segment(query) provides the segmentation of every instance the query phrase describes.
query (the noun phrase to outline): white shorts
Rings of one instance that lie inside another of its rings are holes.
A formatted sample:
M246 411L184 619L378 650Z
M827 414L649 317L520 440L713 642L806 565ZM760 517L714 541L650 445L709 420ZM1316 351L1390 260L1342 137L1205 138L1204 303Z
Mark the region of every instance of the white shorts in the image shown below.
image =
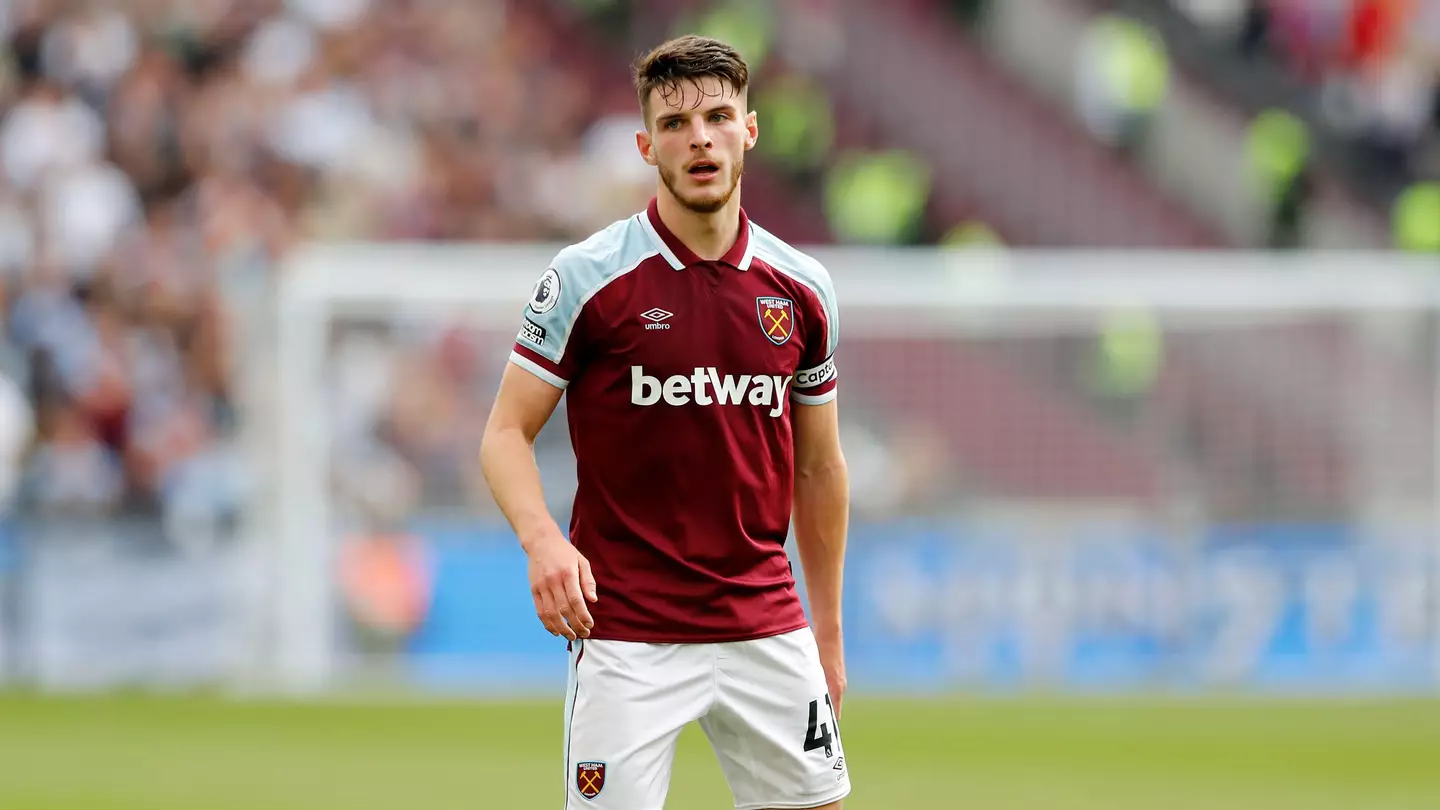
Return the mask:
M566 810L662 810L668 792L674 753L682 728L697 719L714 749L739 810L818 807L844 798L850 791L849 775L813 633L809 628L752 641L699 644L658 644L582 639L572 644L565 716Z

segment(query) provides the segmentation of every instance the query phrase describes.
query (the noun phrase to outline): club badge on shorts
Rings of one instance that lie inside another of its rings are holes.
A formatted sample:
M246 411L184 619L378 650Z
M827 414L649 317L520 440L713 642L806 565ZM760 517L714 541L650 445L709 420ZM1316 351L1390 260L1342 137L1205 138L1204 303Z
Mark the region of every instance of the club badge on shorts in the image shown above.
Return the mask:
M785 298L761 296L756 299L761 328L769 340L776 345L783 345L789 340L793 330L793 300Z
M576 765L576 782L578 790L585 799L594 799L602 792L605 782L606 764L602 762L581 762Z

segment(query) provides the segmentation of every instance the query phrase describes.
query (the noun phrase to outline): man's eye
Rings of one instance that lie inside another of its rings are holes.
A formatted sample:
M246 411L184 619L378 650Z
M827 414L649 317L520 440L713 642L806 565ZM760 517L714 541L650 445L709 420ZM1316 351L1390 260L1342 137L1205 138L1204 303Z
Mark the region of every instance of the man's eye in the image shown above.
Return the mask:
M677 120L672 119L672 120L667 121L665 125L667 129L674 130L678 129L680 126L680 122Z
M724 113L714 113L711 117L711 121L721 121L726 120L730 117Z

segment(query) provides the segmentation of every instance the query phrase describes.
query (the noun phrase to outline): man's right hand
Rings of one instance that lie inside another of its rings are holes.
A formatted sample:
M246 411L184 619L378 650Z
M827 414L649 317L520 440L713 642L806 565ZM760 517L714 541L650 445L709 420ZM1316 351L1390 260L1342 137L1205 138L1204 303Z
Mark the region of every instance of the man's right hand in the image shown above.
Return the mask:
M513 363L507 363L481 445L481 462L486 481L529 558L529 579L537 615L548 631L571 640L588 636L594 623L585 601L596 602L596 586L589 563L573 546L548 513L534 451L534 441L559 402L564 390Z
M595 623L585 602L597 602L596 584L588 560L567 540L557 532L524 546L529 557L529 580L538 618L550 633L572 640L588 637Z

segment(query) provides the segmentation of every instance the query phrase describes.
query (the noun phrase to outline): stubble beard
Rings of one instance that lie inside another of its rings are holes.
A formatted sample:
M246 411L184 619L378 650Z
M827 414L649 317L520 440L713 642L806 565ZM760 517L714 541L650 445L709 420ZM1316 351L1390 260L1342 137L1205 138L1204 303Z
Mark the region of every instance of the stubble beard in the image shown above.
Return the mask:
M716 196L706 196L698 199L688 198L679 188L679 175L675 172L662 164L659 168L662 181L675 199L686 209L699 214L712 214L723 208L730 200L737 189L743 170L743 157L736 160L730 172L729 183L723 194Z

